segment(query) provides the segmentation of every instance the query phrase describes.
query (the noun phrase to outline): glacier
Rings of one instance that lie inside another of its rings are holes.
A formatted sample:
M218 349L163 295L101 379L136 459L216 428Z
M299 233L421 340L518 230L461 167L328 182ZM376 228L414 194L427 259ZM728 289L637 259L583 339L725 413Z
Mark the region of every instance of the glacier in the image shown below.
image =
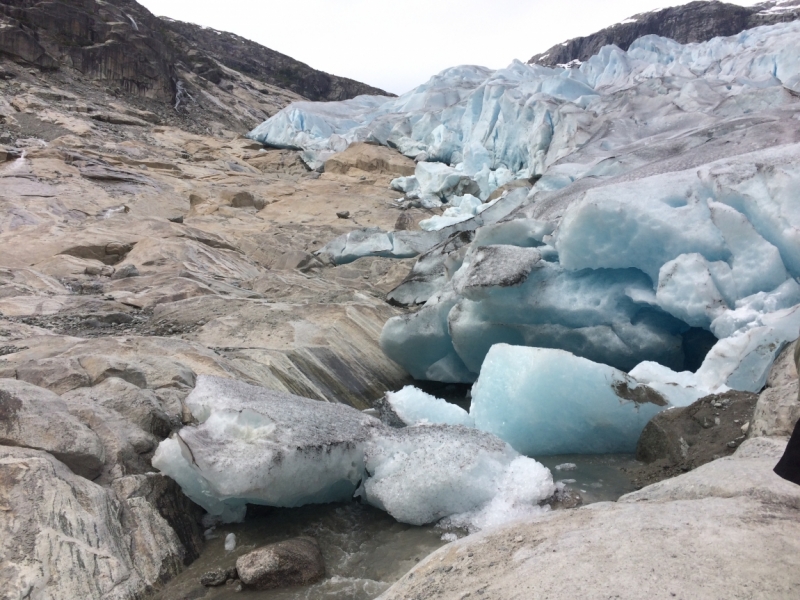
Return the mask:
M458 424L423 424L397 429L384 426L378 419L345 405L303 398L262 388L232 379L200 375L185 402L197 424L185 426L160 443L151 464L177 482L185 494L220 522L243 521L248 504L288 507L317 503L344 502L358 498L385 511L404 523L421 524L448 518L450 526L477 530L525 515L537 514L547 509L539 504L555 493L551 472L539 463L521 455L495 435ZM394 395L396 409L412 422L415 408L422 401L429 410L433 404L441 422L473 424L466 412L410 387Z
M556 349L644 377L642 382L669 390L683 384L685 396L735 389L757 391L779 348L799 336L792 309L800 303L797 280L800 275L800 53L800 22L749 29L731 37L684 45L654 35L638 39L625 51L610 45L576 68L549 68L515 62L500 71L465 65L446 70L399 98L361 97L331 106L313 103L294 103L252 131L249 136L268 145L300 148L318 161L358 140L389 146L418 161L415 174L391 183L408 198L441 203L445 213L426 220L419 232L372 232L359 248L339 238L321 249L338 265L365 256L419 257L410 274L388 297L391 302L420 309L387 322L380 340L385 353L418 379L474 383L492 346L502 344ZM718 342L700 365L691 355L689 345L700 333ZM522 186L486 208L492 193L512 181Z

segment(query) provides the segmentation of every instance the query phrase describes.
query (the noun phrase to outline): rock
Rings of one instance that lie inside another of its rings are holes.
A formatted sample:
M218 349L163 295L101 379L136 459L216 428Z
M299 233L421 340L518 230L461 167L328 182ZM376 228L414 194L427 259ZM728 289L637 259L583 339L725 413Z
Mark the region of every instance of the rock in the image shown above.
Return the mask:
M425 600L469 598L569 598L588 597L712 599L746 597L755 589L758 595L771 598L792 598L800 585L800 572L793 568L800 548L800 488L772 474L773 460L725 458L700 467L694 471L623 497L618 503L601 503L567 511L553 511L537 519L523 521L453 542L426 558L381 596L382 600Z
M330 173L361 176L365 173L391 176L391 178L414 175L415 169L414 161L387 147L359 142L350 145L345 151L335 154L326 160L324 168L325 173Z
M118 499L115 493L74 474L55 458L41 451L19 448L0 447L0 555L4 567L0 571L0 583L5 597L22 598L35 594L54 599L81 598L133 599L143 597L146 592L177 574L182 568L186 553L179 540L163 518L142 498Z
M255 197L251 192L245 191L231 191L223 193L222 198L227 204L234 208L244 208L253 207L259 210L263 209L266 205L264 199Z
M336 213L337 217L341 219L349 219L350 217L350 212L348 211L340 211Z
M139 272L135 265L131 264L128 264L123 266L116 270L112 276L112 280L117 280L126 278L131 277L135 277L139 276Z
M631 468L627 471L640 483L651 483L696 468L717 458L730 455L743 439L742 425L751 419L758 396L752 393L731 391L723 394L704 397L687 407L668 410L656 415L645 427L637 444L636 458L648 465L641 468Z
M243 584L249 587L262 590L308 584L322 579L325 574L325 564L318 543L313 538L301 537L262 547L240 557L236 560L236 569Z
M48 452L64 463L77 474L90 479L97 478L106 462L103 444L97 434L69 413L67 405L55 394L45 389L20 381L0 378L0 445L25 447Z
M653 34L666 37L684 43L705 41L718 36L732 36L752 27L796 19L798 15L797 7L787 7L782 10L764 10L766 4L762 3L752 7L744 7L722 2L692 2L687 5L668 8L635 15L623 22L601 30L589 36L571 39L531 58L528 62L549 66L585 61L606 45L613 44L624 50L635 40L645 35Z
M412 229L414 221L413 216L407 211L403 211L398 217L393 228L397 231L401 231L408 230Z
M71 407L94 404L110 409L123 416L132 424L145 431L163 439L169 435L173 428L178 426L180 411L180 402L171 408L173 412L169 414L162 401L153 390L142 389L133 384L118 377L109 377L91 388L84 387L69 391L60 397Z
M767 386L760 394L748 433L749 438L756 438L762 436L780 436L787 437L791 435L797 422L800 418L800 385L798 387L797 364L799 344L795 343L784 349L773 365L767 380Z
M184 551L183 563L188 564L198 558L203 547L203 537L200 525L204 511L185 496L175 482L169 478L157 473L149 473L140 475L130 475L113 481L112 488L119 499L130 505L144 506L145 502L163 518L177 537Z
M199 582L204 586L209 587L216 587L224 585L230 579L237 579L237 574L235 566L228 568L218 568L207 572L202 575Z

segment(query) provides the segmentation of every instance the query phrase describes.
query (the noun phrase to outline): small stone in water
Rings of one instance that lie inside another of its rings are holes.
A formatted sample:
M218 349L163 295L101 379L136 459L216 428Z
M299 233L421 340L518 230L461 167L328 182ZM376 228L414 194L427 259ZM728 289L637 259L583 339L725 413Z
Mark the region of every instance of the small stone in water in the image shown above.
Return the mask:
M218 568L203 574L200 579L200 583L204 586L209 587L215 587L224 585L227 581L236 575L235 568Z

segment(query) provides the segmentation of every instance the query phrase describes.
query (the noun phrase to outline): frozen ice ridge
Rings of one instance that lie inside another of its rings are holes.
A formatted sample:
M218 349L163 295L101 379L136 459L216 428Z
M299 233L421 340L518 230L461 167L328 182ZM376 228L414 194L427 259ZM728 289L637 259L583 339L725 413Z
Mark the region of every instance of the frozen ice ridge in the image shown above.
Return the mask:
M279 393L229 379L201 375L186 402L198 424L184 427L159 445L152 464L179 484L186 495L224 523L243 520L247 504L293 507L313 503L349 501L356 495L407 523L420 524L451 517L455 525L475 530L520 516L542 512L539 503L555 493L550 471L532 459L523 457L496 436L457 425L422 425L399 430L385 427L376 419L347 406ZM395 395L407 398L402 413L412 412L419 391L409 388ZM449 411L443 400L435 408L445 421L458 422L459 409Z

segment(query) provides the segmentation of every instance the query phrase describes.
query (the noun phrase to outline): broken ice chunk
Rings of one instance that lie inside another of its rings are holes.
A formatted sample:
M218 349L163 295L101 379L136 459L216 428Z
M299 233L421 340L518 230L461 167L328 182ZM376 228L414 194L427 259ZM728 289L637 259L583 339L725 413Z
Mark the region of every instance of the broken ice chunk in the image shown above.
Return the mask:
M634 452L641 430L653 416L670 405L663 395L614 368L585 359L561 350L512 346L497 343L488 353L473 391L471 414L478 429L493 433L525 455L586 454Z
M247 503L292 507L307 504L349 500L363 476L363 446L374 430L383 428L379 421L345 405L317 401L268 390L233 380L201 375L185 402L200 425L186 427L160 444L152 461L152 465L178 482L186 495L213 515L218 515L226 522L242 520Z
M405 425L415 425L424 423L437 424L462 425L469 427L474 427L474 422L468 413L463 409L444 400L431 395L413 386L408 385L398 392L390 392L385 395L385 402L393 414Z
M521 456L507 444L491 434L459 426L423 425L389 431L373 438L365 448L366 467L368 474L362 493L367 502L388 512L401 522L420 525L451 517L455 526L477 529L499 523L527 512L539 510L538 503L553 494L555 489L550 471L534 460Z

